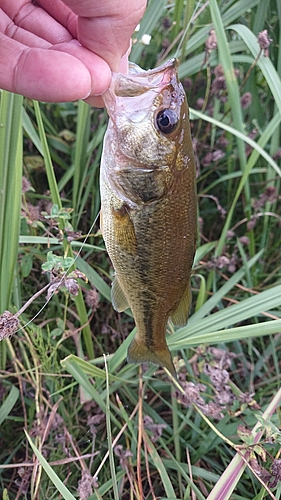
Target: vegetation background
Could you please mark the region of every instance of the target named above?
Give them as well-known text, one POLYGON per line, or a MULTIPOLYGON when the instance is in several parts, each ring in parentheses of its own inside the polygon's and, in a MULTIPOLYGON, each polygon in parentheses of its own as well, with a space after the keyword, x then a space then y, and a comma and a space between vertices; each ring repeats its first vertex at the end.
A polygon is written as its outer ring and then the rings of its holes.
POLYGON ((192 279, 193 301, 191 316, 187 326, 175 332, 168 324, 168 342, 176 361, 180 381, 175 385, 161 368, 128 365, 125 360, 127 347, 134 333, 131 314, 116 314, 110 302, 111 268, 99 230, 99 168, 103 137, 107 121, 106 111, 89 108, 85 103, 41 104, 1 91, 0 99, 0 313, 4 313, 0 321, 1 342, 0 347, 0 495, 3 500, 34 499, 183 499, 260 500, 266 498, 281 499, 280 421, 281 275, 280 249, 281 11, 281 0, 209 0, 204 3, 193 0, 151 0, 139 29, 134 35, 131 60, 148 69, 175 55, 181 60, 179 74, 185 88, 190 108, 193 143, 198 167, 199 240, 192 279))

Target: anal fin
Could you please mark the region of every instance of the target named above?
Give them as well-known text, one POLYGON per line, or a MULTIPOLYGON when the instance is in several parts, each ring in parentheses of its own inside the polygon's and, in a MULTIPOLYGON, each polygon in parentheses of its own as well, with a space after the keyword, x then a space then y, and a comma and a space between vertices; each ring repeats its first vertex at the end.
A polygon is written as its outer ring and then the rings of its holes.
POLYGON ((129 308, 129 305, 126 297, 122 289, 116 276, 115 277, 112 283, 111 293, 112 303, 112 304, 115 310, 119 312, 123 312, 125 309, 129 308))
POLYGON ((171 319, 173 323, 176 327, 182 327, 186 325, 188 320, 190 310, 191 298, 191 292, 190 285, 189 283, 183 295, 179 304, 174 312, 171 316, 171 319))

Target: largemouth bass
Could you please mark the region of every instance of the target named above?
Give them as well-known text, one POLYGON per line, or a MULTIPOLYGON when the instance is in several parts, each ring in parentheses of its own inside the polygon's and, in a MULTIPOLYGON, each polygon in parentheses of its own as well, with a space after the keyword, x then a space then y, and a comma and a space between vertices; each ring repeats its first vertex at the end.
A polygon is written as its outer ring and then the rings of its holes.
POLYGON ((190 274, 196 245, 197 219, 195 164, 190 132, 188 106, 183 88, 177 77, 177 59, 172 59, 156 69, 145 71, 132 64, 129 75, 113 74, 112 83, 103 96, 110 118, 104 141, 100 177, 101 199, 101 227, 106 247, 115 271, 112 287, 112 305, 120 313, 130 306, 138 330, 128 349, 128 361, 134 363, 152 362, 168 369, 172 375, 176 376, 174 365, 165 339, 167 322, 170 316, 175 326, 181 327, 187 323, 190 306, 190 274))

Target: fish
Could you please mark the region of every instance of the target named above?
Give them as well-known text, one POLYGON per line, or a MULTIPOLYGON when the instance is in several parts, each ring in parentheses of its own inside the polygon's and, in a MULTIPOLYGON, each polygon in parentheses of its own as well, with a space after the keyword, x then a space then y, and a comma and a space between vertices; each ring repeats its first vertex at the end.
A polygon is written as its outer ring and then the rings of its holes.
POLYGON ((145 363, 150 362, 165 368, 176 378, 176 370, 166 340, 166 331, 169 318, 177 328, 187 324, 190 308, 191 299, 190 276, 196 247, 197 221, 196 171, 189 120, 189 112, 185 92, 178 78, 178 61, 174 58, 153 69, 145 71, 133 63, 128 74, 113 73, 110 87, 102 96, 109 115, 109 121, 104 140, 100 172, 101 214, 101 230, 107 251, 114 269, 114 277, 111 290, 112 304, 116 311, 121 312, 130 307, 136 324, 136 334, 128 348, 127 359, 129 363, 145 363))

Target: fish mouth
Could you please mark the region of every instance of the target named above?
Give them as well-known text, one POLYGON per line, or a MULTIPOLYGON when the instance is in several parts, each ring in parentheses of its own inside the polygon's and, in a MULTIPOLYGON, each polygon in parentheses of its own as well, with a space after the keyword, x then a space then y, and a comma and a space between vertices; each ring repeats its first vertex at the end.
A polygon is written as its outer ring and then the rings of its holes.
MULTIPOLYGON (((179 64, 178 59, 174 58, 167 61, 160 66, 150 70, 145 71, 135 64, 131 63, 129 66, 130 72, 127 76, 120 73, 112 73, 112 78, 110 86, 102 95, 106 107, 111 120, 116 112, 121 112, 124 108, 124 99, 126 99, 126 109, 128 104, 128 100, 134 97, 138 97, 138 110, 143 112, 139 113, 143 117, 145 110, 149 108, 153 99, 157 93, 161 92, 164 88, 171 84, 175 84, 178 82, 177 71, 179 64)), ((133 108, 133 101, 132 104, 132 110, 133 108)))
POLYGON ((148 90, 157 89, 157 90, 161 89, 170 83, 173 79, 177 77, 177 69, 179 65, 179 61, 175 58, 173 58, 164 63, 159 67, 145 71, 135 64, 130 62, 129 69, 129 75, 125 75, 119 74, 115 83, 113 77, 114 88, 116 96, 125 97, 132 97, 140 95, 148 90))

